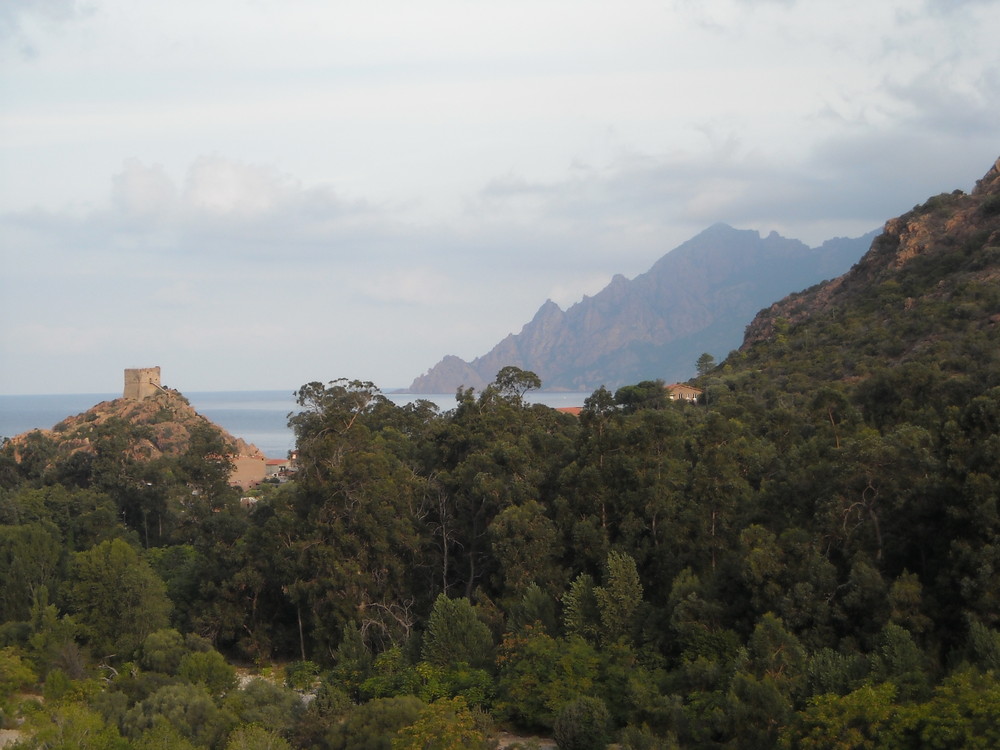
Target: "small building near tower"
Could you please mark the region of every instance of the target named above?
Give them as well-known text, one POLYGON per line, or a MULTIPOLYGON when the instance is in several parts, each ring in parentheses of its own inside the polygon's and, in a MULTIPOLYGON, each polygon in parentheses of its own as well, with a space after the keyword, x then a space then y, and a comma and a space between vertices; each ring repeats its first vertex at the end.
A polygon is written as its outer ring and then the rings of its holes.
POLYGON ((124 386, 123 399, 142 400, 152 396, 162 389, 160 382, 160 366, 155 367, 124 369, 124 386))
POLYGON ((250 456, 246 455, 234 455, 230 457, 233 463, 233 470, 229 478, 229 485, 237 486, 245 490, 251 489, 259 485, 267 477, 266 466, 267 459, 262 455, 250 456))

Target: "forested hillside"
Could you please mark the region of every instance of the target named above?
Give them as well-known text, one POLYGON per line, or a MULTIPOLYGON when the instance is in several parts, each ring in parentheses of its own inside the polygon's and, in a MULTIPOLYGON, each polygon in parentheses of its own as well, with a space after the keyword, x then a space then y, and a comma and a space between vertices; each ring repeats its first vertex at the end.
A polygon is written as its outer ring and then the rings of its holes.
POLYGON ((428 402, 396 407, 369 382, 341 380, 303 385, 294 417, 300 466, 294 482, 264 486, 250 505, 219 481, 218 453, 204 446, 150 466, 130 456, 72 472, 40 443, 31 461, 17 461, 9 445, 0 455, 0 698, 6 728, 21 727, 24 748, 492 748, 499 728, 554 738, 560 748, 843 748, 997 747, 1000 735, 1000 174, 995 166, 973 192, 941 195, 894 221, 849 274, 763 310, 749 330, 745 348, 699 378, 701 404, 672 403, 655 380, 593 393, 579 418, 524 401, 524 393, 542 385, 534 373, 507 366, 481 391, 459 390, 455 408, 443 414, 428 402))

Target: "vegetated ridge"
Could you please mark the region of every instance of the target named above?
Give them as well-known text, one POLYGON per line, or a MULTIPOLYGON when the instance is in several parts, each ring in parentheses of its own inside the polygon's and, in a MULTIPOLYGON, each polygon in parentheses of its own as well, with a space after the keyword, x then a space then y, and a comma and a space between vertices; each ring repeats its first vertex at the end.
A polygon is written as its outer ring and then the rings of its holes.
POLYGON ((772 233, 765 237, 753 230, 740 230, 717 223, 662 257, 646 272, 631 280, 617 274, 603 290, 563 311, 554 301, 546 301, 520 333, 509 335, 489 352, 469 363, 451 354, 413 382, 408 390, 415 393, 448 393, 460 386, 482 389, 507 364, 538 373, 546 390, 590 391, 602 385, 611 389, 648 379, 681 380, 692 376, 697 356, 705 351, 721 357, 739 345, 745 326, 757 310, 782 296, 845 272, 868 247, 875 233, 852 239, 838 238, 811 249, 801 242, 772 233))
POLYGON ((885 401, 898 401, 901 392, 928 385, 930 379, 946 378, 951 397, 942 396, 947 402, 994 383, 1000 354, 1000 163, 1000 159, 968 195, 960 190, 935 196, 900 217, 889 220, 868 251, 845 275, 785 298, 759 313, 747 328, 740 355, 728 364, 740 369, 743 359, 779 378, 790 372, 806 373, 828 381, 859 382, 878 371, 882 404, 870 408, 885 409, 885 401))

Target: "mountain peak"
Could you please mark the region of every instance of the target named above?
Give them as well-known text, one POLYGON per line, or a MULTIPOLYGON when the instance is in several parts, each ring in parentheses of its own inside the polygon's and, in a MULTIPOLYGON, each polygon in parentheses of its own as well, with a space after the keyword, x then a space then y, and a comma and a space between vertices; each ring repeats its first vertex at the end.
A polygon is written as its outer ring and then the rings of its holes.
POLYGON ((754 230, 739 230, 727 223, 721 222, 716 222, 708 227, 697 235, 695 236, 714 235, 722 235, 730 233, 749 231, 753 232, 754 230))
POLYGON ((547 299, 536 313, 533 320, 537 320, 555 315, 560 315, 564 312, 561 307, 551 299, 547 299))
POLYGON ((800 241, 786 239, 774 232, 762 239, 758 231, 737 229, 718 222, 662 257, 646 272, 631 280, 619 273, 594 297, 585 297, 565 311, 548 299, 518 334, 510 334, 486 354, 468 363, 449 356, 411 383, 410 393, 450 393, 460 386, 483 388, 503 366, 512 365, 537 373, 546 389, 591 391, 602 385, 613 388, 645 380, 681 381, 693 376, 697 357, 707 351, 721 357, 739 345, 746 325, 760 308, 778 298, 845 271, 867 249, 867 240, 839 243, 824 250, 812 251, 800 241))

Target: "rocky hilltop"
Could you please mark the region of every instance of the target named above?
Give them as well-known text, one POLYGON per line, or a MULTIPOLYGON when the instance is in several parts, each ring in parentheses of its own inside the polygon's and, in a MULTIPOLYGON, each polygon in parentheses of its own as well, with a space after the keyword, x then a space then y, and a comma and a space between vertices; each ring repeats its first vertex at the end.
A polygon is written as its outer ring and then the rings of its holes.
POLYGON ((183 455, 191 445, 193 436, 200 431, 206 431, 211 437, 219 439, 233 456, 264 457, 255 446, 235 437, 197 412, 178 391, 160 390, 156 394, 141 400, 121 398, 103 402, 78 415, 68 417, 49 430, 33 430, 10 439, 10 447, 16 458, 25 448, 42 441, 52 446, 55 459, 64 460, 76 454, 96 454, 110 433, 116 432, 122 441, 118 448, 126 458, 141 461, 151 461, 161 457, 183 455))
POLYGON ((860 336, 891 323, 900 331, 895 354, 890 350, 883 353, 897 362, 915 358, 929 349, 943 349, 942 332, 928 323, 945 317, 954 331, 973 325, 978 328, 1000 326, 1000 311, 997 307, 1000 276, 1000 158, 968 195, 960 190, 935 196, 902 216, 886 221, 883 232, 875 239, 867 253, 846 274, 801 293, 791 295, 762 310, 747 328, 741 351, 748 351, 758 343, 773 342, 791 327, 814 321, 818 347, 825 340, 827 327, 835 333, 846 323, 856 326, 863 318, 866 331, 857 331, 860 336), (825 321, 838 321, 835 327, 825 321))
POLYGON ((692 376, 698 356, 705 351, 721 357, 740 345, 746 325, 758 310, 781 297, 843 273, 866 251, 875 233, 860 238, 830 240, 817 249, 773 233, 765 237, 752 230, 740 230, 718 223, 662 257, 649 271, 631 280, 617 274, 602 291, 564 310, 549 299, 519 333, 509 335, 486 354, 469 363, 451 354, 413 382, 408 390, 415 393, 449 393, 461 386, 483 388, 503 366, 512 365, 538 373, 546 390, 590 391, 602 385, 612 388, 649 379, 681 380, 692 376))

